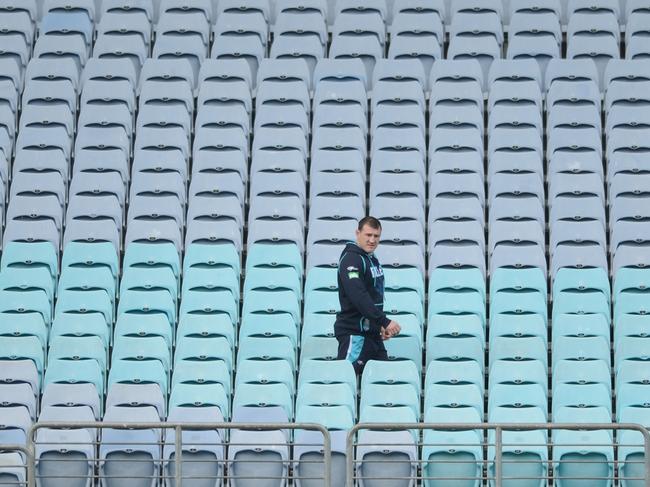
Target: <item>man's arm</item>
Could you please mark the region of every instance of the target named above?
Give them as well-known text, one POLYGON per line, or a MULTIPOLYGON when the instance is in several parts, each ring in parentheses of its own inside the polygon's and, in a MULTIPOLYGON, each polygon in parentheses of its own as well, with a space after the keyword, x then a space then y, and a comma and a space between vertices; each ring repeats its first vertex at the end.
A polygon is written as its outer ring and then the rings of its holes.
POLYGON ((352 253, 348 253, 342 259, 339 265, 339 274, 345 293, 356 308, 365 318, 369 319, 374 330, 379 332, 381 328, 387 327, 391 321, 387 318, 384 312, 374 303, 367 290, 363 281, 364 264, 360 255, 352 253))

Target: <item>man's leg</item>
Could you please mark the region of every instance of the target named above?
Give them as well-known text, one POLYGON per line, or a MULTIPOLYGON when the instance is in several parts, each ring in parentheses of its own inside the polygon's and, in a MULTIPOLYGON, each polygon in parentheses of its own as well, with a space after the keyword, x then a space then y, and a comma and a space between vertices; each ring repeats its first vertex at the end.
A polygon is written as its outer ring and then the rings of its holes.
POLYGON ((373 360, 388 361, 388 355, 385 346, 384 340, 380 337, 375 340, 375 348, 373 356, 373 360))
POLYGON ((365 355, 367 355, 367 341, 363 335, 341 335, 336 337, 338 341, 338 349, 337 360, 347 360, 351 362, 357 375, 361 374, 366 361, 365 355))
POLYGON ((384 344, 384 342, 380 336, 375 336, 369 335, 364 337, 365 338, 360 356, 355 365, 355 370, 360 376, 369 360, 388 361, 388 356, 384 344))

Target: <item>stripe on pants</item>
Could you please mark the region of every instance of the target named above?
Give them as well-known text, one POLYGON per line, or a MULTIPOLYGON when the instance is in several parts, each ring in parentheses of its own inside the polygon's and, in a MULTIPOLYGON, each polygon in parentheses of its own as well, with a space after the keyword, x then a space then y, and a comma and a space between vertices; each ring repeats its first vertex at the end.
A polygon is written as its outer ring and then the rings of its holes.
POLYGON ((363 348, 365 337, 360 335, 351 335, 347 353, 346 356, 346 360, 354 363, 360 358, 361 352, 363 348))

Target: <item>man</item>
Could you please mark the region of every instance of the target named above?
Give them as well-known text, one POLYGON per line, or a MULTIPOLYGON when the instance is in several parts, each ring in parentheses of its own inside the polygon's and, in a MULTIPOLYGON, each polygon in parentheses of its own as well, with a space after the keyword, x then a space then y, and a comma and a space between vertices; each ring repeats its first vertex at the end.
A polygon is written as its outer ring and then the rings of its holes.
POLYGON ((360 375, 368 360, 387 360, 387 353, 383 342, 398 334, 401 329, 398 323, 387 318, 383 310, 384 288, 384 279, 383 270, 374 252, 379 244, 381 233, 381 224, 378 219, 370 216, 360 219, 356 233, 356 242, 349 242, 341 254, 338 267, 338 291, 341 310, 338 314, 334 327, 336 337, 338 341, 338 359, 345 359, 352 362, 356 373, 360 375))

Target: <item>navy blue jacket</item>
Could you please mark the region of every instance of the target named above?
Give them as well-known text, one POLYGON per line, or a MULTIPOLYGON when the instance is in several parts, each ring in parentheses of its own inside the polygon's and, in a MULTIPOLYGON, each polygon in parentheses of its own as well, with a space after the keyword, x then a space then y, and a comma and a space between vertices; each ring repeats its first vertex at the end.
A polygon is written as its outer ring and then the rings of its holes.
POLYGON ((346 246, 341 255, 338 267, 338 291, 341 310, 337 315, 335 326, 335 336, 350 334, 359 335, 379 335, 381 327, 386 327, 390 322, 383 310, 384 290, 384 279, 383 270, 377 258, 372 254, 368 254, 355 243, 350 241, 346 246))

